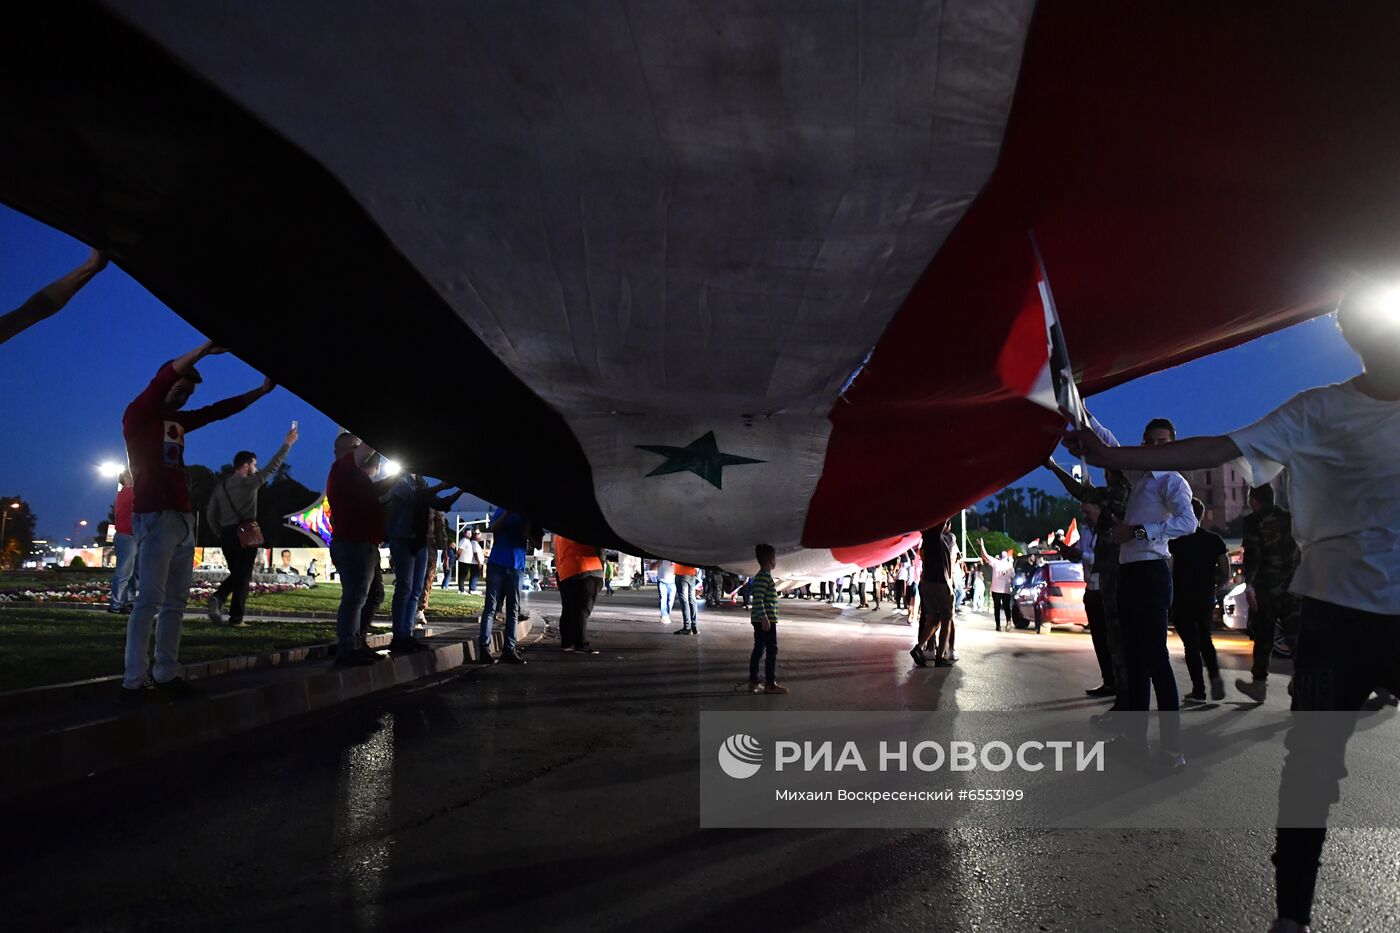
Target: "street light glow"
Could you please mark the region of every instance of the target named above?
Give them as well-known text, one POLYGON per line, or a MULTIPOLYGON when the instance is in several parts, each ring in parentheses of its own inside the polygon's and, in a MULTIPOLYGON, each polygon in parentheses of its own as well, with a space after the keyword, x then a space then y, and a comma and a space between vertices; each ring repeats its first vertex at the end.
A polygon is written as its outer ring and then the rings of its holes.
POLYGON ((117 479, 126 467, 113 461, 105 461, 96 468, 100 475, 106 478, 113 479, 117 479))

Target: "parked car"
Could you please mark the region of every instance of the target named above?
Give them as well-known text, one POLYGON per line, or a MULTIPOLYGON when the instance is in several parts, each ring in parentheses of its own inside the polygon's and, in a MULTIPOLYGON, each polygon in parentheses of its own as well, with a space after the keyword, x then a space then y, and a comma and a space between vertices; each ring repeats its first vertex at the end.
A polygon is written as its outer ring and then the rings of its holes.
POLYGON ((1027 628, 1033 624, 1038 633, 1043 626, 1072 625, 1087 627, 1088 621, 1083 603, 1085 584, 1082 565, 1078 562, 1053 561, 1032 569, 1025 582, 1013 595, 1013 622, 1017 628, 1027 628))
POLYGON ((1223 601, 1223 625, 1228 629, 1247 632, 1249 619, 1249 606, 1245 595, 1246 585, 1241 582, 1233 588, 1225 597, 1223 601))

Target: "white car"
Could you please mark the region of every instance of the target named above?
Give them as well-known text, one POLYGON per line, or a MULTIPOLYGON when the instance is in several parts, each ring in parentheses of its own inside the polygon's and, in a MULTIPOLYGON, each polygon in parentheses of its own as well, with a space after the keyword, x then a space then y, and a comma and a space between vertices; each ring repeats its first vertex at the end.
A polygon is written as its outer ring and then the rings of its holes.
POLYGON ((1245 592, 1247 587, 1243 582, 1231 589, 1224 599, 1224 610, 1223 625, 1231 630, 1248 631, 1249 607, 1245 592))
MULTIPOLYGON (((1248 632, 1250 610, 1246 594, 1246 584, 1240 583, 1231 590, 1224 599, 1224 609, 1223 624, 1231 630, 1248 632)), ((1280 627, 1275 626, 1273 656, 1283 659, 1292 658, 1292 646, 1280 627)))

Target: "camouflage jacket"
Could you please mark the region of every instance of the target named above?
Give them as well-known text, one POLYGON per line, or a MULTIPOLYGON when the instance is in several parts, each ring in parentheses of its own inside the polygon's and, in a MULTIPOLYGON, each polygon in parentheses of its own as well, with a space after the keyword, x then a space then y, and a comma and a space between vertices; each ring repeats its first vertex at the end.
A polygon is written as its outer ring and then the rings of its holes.
POLYGON ((1120 546, 1112 540, 1111 529, 1125 517, 1128 498, 1131 492, 1131 483, 1122 477, 1109 481, 1107 487, 1094 487, 1085 485, 1082 500, 1099 505, 1101 511, 1099 520, 1095 528, 1097 537, 1092 572, 1102 576, 1116 574, 1118 569, 1120 546))
POLYGON ((1245 580, 1258 591, 1267 593, 1287 590, 1301 555, 1291 532, 1291 513, 1275 505, 1271 505, 1245 516, 1243 523, 1243 567, 1245 580))

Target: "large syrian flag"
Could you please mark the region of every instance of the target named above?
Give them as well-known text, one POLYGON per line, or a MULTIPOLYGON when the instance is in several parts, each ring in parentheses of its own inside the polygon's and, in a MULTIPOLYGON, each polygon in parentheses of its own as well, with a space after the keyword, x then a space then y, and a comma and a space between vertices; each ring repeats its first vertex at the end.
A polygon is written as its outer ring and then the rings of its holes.
POLYGON ((352 16, 331 2, 195 4, 163 0, 19 5, 0 38, 7 118, 0 122, 0 201, 107 250, 115 263, 192 325, 397 460, 535 518, 576 540, 700 564, 748 561, 757 542, 773 544, 791 567, 850 546, 900 547, 899 535, 932 525, 1032 470, 1080 409, 1073 374, 1094 392, 1312 316, 1334 299, 1345 271, 1389 261, 1377 230, 1400 229, 1400 199, 1385 197, 1400 159, 1400 110, 1374 89, 1400 83, 1400 4, 1309 2, 1271 6, 1262 32, 1259 4, 959 3, 735 0, 720 31, 704 0, 654 4, 354 4, 352 16), (461 429, 443 430, 441 408, 400 399, 463 399, 461 429), (1077 340, 1071 368, 1055 298, 1077 340), (63 68, 52 68, 52 36, 63 36, 63 68))

